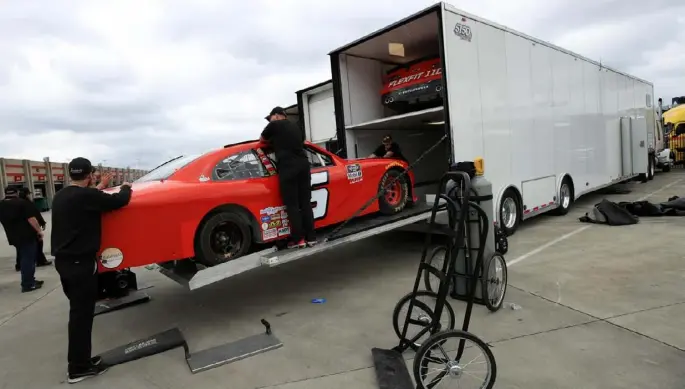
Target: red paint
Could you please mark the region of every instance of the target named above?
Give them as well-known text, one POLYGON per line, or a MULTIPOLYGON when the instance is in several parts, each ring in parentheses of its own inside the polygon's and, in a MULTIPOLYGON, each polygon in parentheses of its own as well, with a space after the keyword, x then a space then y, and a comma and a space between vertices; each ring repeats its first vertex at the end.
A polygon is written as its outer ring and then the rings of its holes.
MULTIPOLYGON (((125 261, 116 269, 106 269, 99 264, 99 271, 108 271, 194 257, 194 239, 202 219, 213 209, 226 204, 234 204, 244 207, 251 215, 257 231, 262 232, 260 210, 282 206, 277 176, 223 181, 199 181, 200 176, 211 177, 213 170, 220 161, 232 155, 249 150, 258 151, 259 142, 234 145, 207 153, 177 171, 167 179, 161 181, 133 183, 131 204, 121 209, 103 216, 102 241, 101 250, 111 247, 121 249, 125 261)), ((329 196, 325 215, 315 222, 315 227, 320 228, 344 221, 353 215, 360 207, 377 193, 380 181, 391 159, 367 159, 348 161, 308 142, 307 147, 330 158, 335 166, 312 168, 311 173, 328 172, 329 182, 319 187, 328 189, 329 196), (362 181, 353 183, 348 180, 346 165, 361 164, 362 181)), ((374 201, 360 216, 379 211, 378 203, 374 201)), ((408 175, 413 188, 414 177, 411 171, 408 175)), ((105 190, 109 192, 119 191, 117 187, 105 190)), ((403 168, 408 166, 405 162, 399 162, 403 168)), ((285 238, 281 236, 271 241, 285 238)))
POLYGON ((415 85, 423 84, 435 80, 440 80, 442 76, 440 58, 434 58, 419 62, 407 67, 401 67, 396 70, 390 72, 383 77, 383 87, 380 94, 383 95, 415 85))

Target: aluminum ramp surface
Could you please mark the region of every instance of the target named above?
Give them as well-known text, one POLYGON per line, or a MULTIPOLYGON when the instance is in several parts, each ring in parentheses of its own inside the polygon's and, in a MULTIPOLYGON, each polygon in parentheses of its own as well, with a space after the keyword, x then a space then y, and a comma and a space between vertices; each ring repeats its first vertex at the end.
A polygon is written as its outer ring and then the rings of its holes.
POLYGON ((175 266, 169 263, 157 265, 158 270, 164 275, 191 290, 197 289, 234 276, 263 267, 273 267, 308 257, 343 245, 426 220, 431 216, 432 204, 426 203, 418 203, 397 214, 388 216, 375 214, 353 219, 333 236, 330 235, 338 228, 335 226, 318 230, 317 235, 320 243, 313 247, 299 249, 279 250, 272 248, 252 253, 234 260, 215 266, 206 268, 189 261, 182 261, 181 266, 175 266), (331 239, 324 242, 326 238, 331 239))

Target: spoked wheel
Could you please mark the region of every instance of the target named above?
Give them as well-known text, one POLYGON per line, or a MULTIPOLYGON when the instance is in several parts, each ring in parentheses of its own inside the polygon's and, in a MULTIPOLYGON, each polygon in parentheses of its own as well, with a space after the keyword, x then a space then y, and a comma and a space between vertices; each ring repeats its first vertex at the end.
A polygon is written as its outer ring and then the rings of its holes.
MULTIPOLYGON (((393 314, 393 327, 398 338, 402 341, 402 333, 411 301, 414 297, 414 302, 406 335, 404 340, 409 341, 414 337, 423 329, 431 325, 437 300, 437 294, 429 291, 417 291, 416 296, 410 293, 401 298, 395 307, 393 314)), ((440 327, 437 331, 449 329, 454 329, 456 324, 455 313, 449 302, 445 301, 440 320, 440 327)), ((432 336, 429 330, 409 346, 416 351, 425 340, 432 336)))
POLYGON ((212 232, 210 243, 213 253, 217 256, 229 259, 235 256, 240 251, 243 244, 243 237, 242 233, 237 225, 229 221, 226 221, 216 226, 212 232))
MULTIPOLYGON (((437 246, 427 257, 427 263, 433 267, 438 270, 442 270, 445 260, 446 262, 447 248, 444 246, 437 246)), ((425 272, 423 276, 424 278, 424 285, 426 290, 436 293, 438 292, 440 281, 438 277, 433 274, 429 272, 425 272)))
POLYGON ((491 389, 495 383, 497 370, 495 358, 487 344, 473 334, 457 330, 439 332, 425 341, 416 353, 413 366, 414 376, 418 389, 468 388, 491 389))
POLYGON ((496 252, 484 266, 483 271, 483 275, 481 279, 482 283, 483 299, 486 306, 490 311, 494 312, 500 309, 503 303, 506 292, 507 284, 507 267, 504 257, 496 252))
POLYGON ((391 215, 402 211, 408 203, 409 195, 409 190, 407 180, 403 178, 398 178, 403 173, 395 169, 386 170, 378 186, 386 191, 379 197, 379 209, 382 214, 391 215))
POLYGON ((203 224, 196 245, 196 259, 205 266, 212 266, 226 262, 244 255, 249 249, 252 242, 251 238, 251 234, 248 224, 242 216, 231 212, 223 212, 214 215, 203 224))

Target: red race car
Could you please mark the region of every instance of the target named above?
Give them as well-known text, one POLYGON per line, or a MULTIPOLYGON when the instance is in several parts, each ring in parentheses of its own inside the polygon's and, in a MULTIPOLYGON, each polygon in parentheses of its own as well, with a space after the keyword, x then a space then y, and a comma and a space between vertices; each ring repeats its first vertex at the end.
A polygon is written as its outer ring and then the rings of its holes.
POLYGON ((395 111, 402 113, 436 107, 442 104, 442 70, 439 56, 417 60, 397 67, 387 72, 383 79, 383 86, 380 92, 383 105, 395 111))
MULTIPOLYGON (((103 216, 102 243, 98 265, 100 273, 175 260, 192 259, 206 266, 213 266, 244 255, 249 252, 253 244, 275 242, 288 237, 290 232, 287 212, 281 201, 277 176, 278 160, 256 140, 226 146, 199 156, 185 156, 169 161, 132 183, 133 194, 129 206, 103 216)), ((384 159, 347 160, 307 142, 306 151, 311 165, 312 193, 311 201, 317 229, 345 221, 376 194, 382 185, 389 185, 408 165, 403 161, 384 159)), ((391 186, 384 195, 358 216, 373 213, 392 214, 402 211, 406 204, 416 200, 413 196, 414 176, 410 172, 391 186)), ((116 192, 119 188, 110 188, 107 192, 116 192)))

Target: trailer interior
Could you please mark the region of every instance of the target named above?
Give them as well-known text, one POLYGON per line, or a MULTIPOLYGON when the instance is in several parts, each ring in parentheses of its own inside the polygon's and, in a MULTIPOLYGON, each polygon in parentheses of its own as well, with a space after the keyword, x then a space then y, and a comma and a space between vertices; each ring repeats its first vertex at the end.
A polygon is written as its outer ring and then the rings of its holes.
MULTIPOLYGON (((394 26, 330 53, 333 72, 333 78, 338 116, 338 131, 344 131, 345 147, 348 158, 366 158, 380 145, 383 137, 389 134, 399 146, 404 156, 412 163, 445 135, 446 131, 442 68, 439 7, 428 12, 408 18, 394 26)), ((450 155, 449 141, 444 141, 436 149, 426 156, 414 168, 417 192, 420 197, 434 190, 432 183, 436 183, 447 168, 450 155)))

